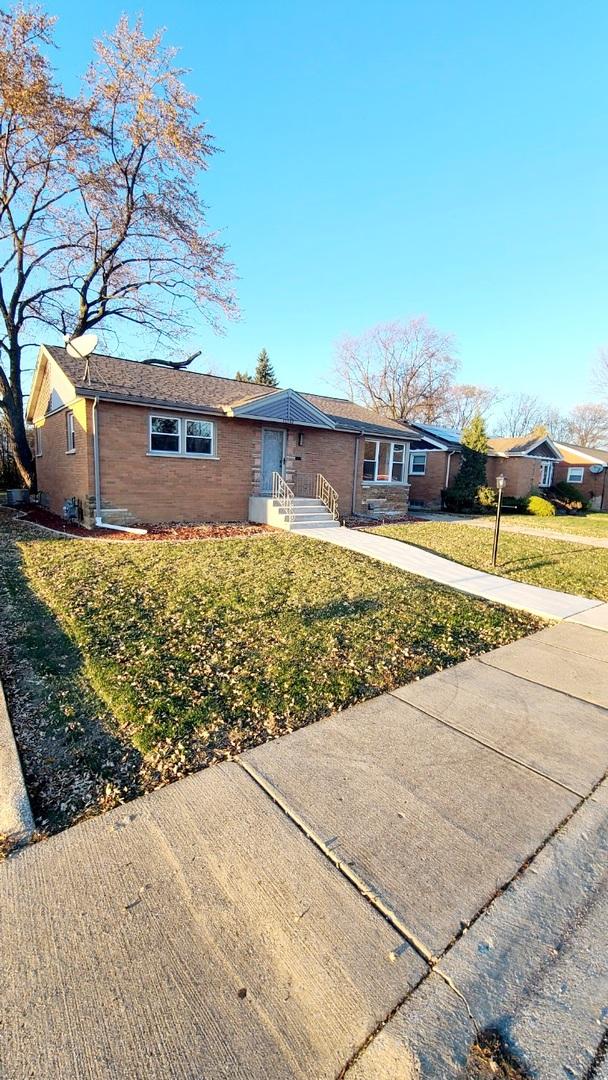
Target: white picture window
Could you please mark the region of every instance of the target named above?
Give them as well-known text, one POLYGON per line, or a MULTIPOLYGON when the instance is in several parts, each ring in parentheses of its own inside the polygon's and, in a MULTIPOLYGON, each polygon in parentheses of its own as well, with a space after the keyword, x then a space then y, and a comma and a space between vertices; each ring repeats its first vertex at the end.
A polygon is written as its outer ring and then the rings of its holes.
POLYGON ((202 420, 185 420, 186 432, 185 446, 186 454, 193 454, 210 456, 213 452, 213 425, 211 422, 202 420))
POLYGON ((66 413, 66 452, 71 452, 75 451, 75 436, 74 415, 72 411, 68 410, 66 413))
POLYGON ((35 456, 38 457, 42 456, 43 449, 42 434, 42 426, 37 426, 34 430, 35 452, 35 456))
POLYGON ((150 423, 149 452, 153 454, 163 454, 183 456, 214 456, 215 442, 213 422, 196 418, 182 418, 166 416, 151 415, 150 423))
POLYGON ((405 462, 405 444, 374 440, 366 440, 364 445, 363 466, 363 481, 382 484, 391 483, 400 483, 404 482, 405 462))
POLYGON ((410 452, 409 471, 410 475, 424 475, 426 472, 426 467, 427 457, 426 452, 410 452))
POLYGON ((567 474, 567 482, 575 484, 579 484, 583 482, 584 478, 584 467, 569 467, 567 474))
POLYGON ((154 453, 161 453, 180 454, 180 422, 179 418, 164 416, 150 416, 150 451, 154 453))

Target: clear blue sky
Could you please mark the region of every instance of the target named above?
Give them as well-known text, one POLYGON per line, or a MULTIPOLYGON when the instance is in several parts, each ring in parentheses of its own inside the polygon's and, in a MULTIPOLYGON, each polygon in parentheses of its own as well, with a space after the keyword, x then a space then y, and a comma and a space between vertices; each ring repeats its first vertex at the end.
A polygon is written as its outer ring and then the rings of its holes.
MULTIPOLYGON (((456 335, 463 364, 462 379, 537 393, 562 408, 591 398, 587 375, 597 346, 608 341, 607 218, 608 169, 606 44, 608 39, 608 5, 602 0, 571 4, 545 0, 417 2, 219 0, 170 4, 154 0, 143 7, 146 31, 166 25, 168 42, 181 46, 183 64, 193 70, 188 85, 200 96, 199 109, 224 152, 215 158, 202 186, 213 227, 223 227, 237 271, 242 318, 219 339, 202 323, 199 342, 223 373, 253 366, 260 347, 266 346, 282 383, 305 389, 328 389, 334 340, 382 321, 425 313, 433 324, 456 335)), ((113 0, 102 5, 56 0, 48 9, 58 15, 59 67, 66 77, 86 64, 92 37, 113 26, 121 12, 142 10, 113 0)))

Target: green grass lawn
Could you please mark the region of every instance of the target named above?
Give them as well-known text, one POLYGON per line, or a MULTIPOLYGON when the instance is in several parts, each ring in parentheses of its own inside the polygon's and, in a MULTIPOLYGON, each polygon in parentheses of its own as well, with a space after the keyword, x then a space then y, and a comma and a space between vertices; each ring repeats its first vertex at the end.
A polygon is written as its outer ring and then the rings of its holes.
POLYGON ((535 528, 541 528, 563 532, 567 534, 577 535, 602 539, 608 539, 608 513, 597 512, 577 515, 558 515, 548 518, 542 518, 524 514, 505 514, 504 522, 535 528))
POLYGON ((500 535, 498 565, 493 569, 491 562, 493 532, 466 524, 437 522, 384 526, 370 530, 432 551, 471 567, 548 588, 608 601, 608 548, 598 548, 502 531, 500 535))
POLYGON ((53 829, 100 808, 340 709, 531 632, 542 624, 531 616, 471 598, 333 546, 286 534, 191 543, 117 543, 43 538, 31 528, 15 523, 5 530, 0 586, 10 603, 0 604, 0 624, 8 649, 9 680, 24 763, 36 793, 36 811, 53 829), (25 696, 34 702, 21 719, 20 702, 26 674, 25 696))

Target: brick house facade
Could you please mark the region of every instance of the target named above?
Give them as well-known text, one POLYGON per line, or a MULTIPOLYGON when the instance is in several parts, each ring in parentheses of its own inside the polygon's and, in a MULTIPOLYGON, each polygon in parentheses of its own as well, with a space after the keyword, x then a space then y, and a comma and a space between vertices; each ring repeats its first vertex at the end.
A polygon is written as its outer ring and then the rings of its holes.
POLYGON ((310 495, 312 478, 321 473, 338 494, 340 516, 362 513, 379 503, 389 511, 406 512, 409 503, 408 463, 410 430, 346 400, 296 392, 94 354, 86 360, 71 358, 63 348, 41 346, 28 408, 28 419, 34 424, 38 486, 53 513, 63 514, 65 502, 76 499, 84 524, 149 524, 172 521, 247 521, 250 496, 268 493, 271 466, 275 464, 296 495, 310 495))
POLYGON ((587 448, 571 444, 557 443, 562 459, 555 467, 555 482, 565 481, 580 489, 582 497, 590 501, 595 510, 608 510, 608 451, 594 448, 587 448))

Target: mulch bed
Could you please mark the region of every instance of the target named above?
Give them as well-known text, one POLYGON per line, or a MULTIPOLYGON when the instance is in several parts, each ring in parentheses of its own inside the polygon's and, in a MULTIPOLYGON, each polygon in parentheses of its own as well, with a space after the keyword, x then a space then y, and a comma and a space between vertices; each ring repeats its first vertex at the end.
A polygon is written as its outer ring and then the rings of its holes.
POLYGON ((21 520, 30 521, 70 536, 89 539, 117 540, 133 542, 220 539, 253 535, 259 533, 272 531, 267 525, 237 522, 233 523, 173 523, 138 526, 148 529, 144 535, 97 528, 87 529, 80 525, 66 522, 60 517, 41 507, 33 506, 24 513, 18 514, 21 520))

